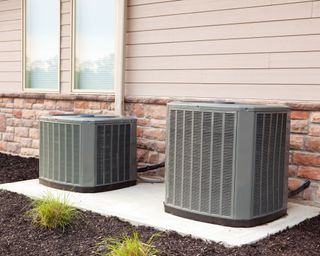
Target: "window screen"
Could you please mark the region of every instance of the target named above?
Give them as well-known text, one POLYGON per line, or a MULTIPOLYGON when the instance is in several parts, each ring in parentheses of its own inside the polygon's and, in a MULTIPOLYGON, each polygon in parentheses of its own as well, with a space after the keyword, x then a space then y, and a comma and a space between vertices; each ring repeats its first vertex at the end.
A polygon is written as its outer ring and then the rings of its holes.
POLYGON ((114 73, 115 19, 115 4, 116 0, 75 0, 74 29, 74 89, 78 90, 101 91, 113 90, 114 86, 114 73))
POLYGON ((25 88, 44 89, 57 90, 59 81, 59 64, 60 30, 60 0, 26 0, 25 3, 25 88))

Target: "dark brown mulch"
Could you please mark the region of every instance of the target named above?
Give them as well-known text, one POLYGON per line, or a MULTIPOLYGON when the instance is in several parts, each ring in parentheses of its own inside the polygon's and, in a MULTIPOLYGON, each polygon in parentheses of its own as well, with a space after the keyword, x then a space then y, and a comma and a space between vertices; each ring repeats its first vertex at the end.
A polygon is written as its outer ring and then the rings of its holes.
POLYGON ((38 178, 39 168, 38 170, 39 160, 35 158, 24 158, 17 156, 13 156, 0 153, 0 184, 25 180, 38 178))
MULTIPOLYGON (((30 207, 30 199, 22 195, 10 192, 0 190, 0 255, 6 256, 33 255, 59 256, 62 255, 92 255, 96 248, 96 243, 100 241, 102 237, 112 236, 122 237, 125 233, 130 235, 137 229, 142 240, 146 240, 157 231, 152 228, 140 226, 136 228, 129 224, 113 217, 108 218, 91 212, 84 212, 82 221, 75 226, 69 228, 64 232, 57 230, 50 230, 34 226, 29 218, 24 214, 30 207)), ((299 225, 291 229, 263 240, 253 245, 249 245, 238 248, 226 248, 219 244, 215 243, 207 243, 201 240, 194 239, 188 236, 184 237, 174 232, 167 233, 161 232, 155 243, 156 248, 160 251, 160 255, 175 256, 179 255, 202 256, 225 255, 253 256, 260 255, 286 255, 291 256, 314 255, 320 255, 320 216, 306 221, 299 225)))
MULTIPOLYGON (((0 190, 0 255, 6 256, 33 255, 59 256, 66 255, 93 255, 97 243, 105 236, 120 237, 126 234, 131 235, 134 230, 138 231, 142 239, 146 241, 151 235, 159 231, 149 227, 135 227, 114 217, 109 218, 90 212, 84 212, 82 221, 75 226, 69 228, 64 232, 57 230, 51 230, 35 227, 25 213, 30 207, 31 200, 25 196, 10 192, 0 190)), ((209 243, 186 236, 182 236, 173 232, 166 233, 162 232, 156 240, 155 245, 160 252, 160 256, 176 256, 180 255, 195 256, 202 256, 231 255, 235 256, 278 255, 298 256, 309 255, 320 255, 320 215, 318 217, 308 220, 293 228, 272 236, 255 244, 236 248, 228 248, 216 243, 209 243)), ((4 183, 36 178, 38 177, 38 160, 33 158, 24 158, 0 154, 0 183, 4 183)))

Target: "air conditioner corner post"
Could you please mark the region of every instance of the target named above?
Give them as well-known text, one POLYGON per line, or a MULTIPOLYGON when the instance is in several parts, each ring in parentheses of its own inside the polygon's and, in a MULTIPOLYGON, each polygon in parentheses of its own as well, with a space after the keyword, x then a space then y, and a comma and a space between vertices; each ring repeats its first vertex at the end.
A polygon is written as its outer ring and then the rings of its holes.
POLYGON ((285 146, 286 150, 285 155, 285 161, 284 180, 284 196, 283 194, 284 201, 284 205, 287 206, 288 200, 288 173, 289 163, 290 145, 290 135, 291 119, 290 117, 291 113, 290 108, 287 113, 286 128, 286 137, 285 146))
POLYGON ((91 122, 86 122, 88 123, 82 123, 80 126, 80 135, 81 141, 80 150, 83 151, 79 154, 83 156, 80 160, 81 162, 80 174, 79 176, 80 180, 80 184, 85 187, 89 187, 93 185, 97 179, 96 174, 96 164, 94 160, 96 155, 96 148, 95 150, 96 142, 96 131, 95 124, 91 122), (86 152, 86 154, 83 153, 86 152))
POLYGON ((237 209, 234 209, 233 217, 236 219, 245 219, 252 215, 253 208, 252 201, 252 196, 253 190, 252 185, 254 181, 253 174, 247 171, 253 169, 254 160, 253 156, 254 152, 255 130, 255 113, 251 111, 238 111, 237 114, 236 140, 235 149, 235 159, 234 166, 235 173, 234 173, 236 181, 234 187, 234 207, 237 209))
POLYGON ((116 18, 115 53, 116 58, 115 59, 115 114, 123 116, 124 114, 125 83, 125 72, 126 42, 126 38, 127 16, 127 0, 116 0, 116 18))

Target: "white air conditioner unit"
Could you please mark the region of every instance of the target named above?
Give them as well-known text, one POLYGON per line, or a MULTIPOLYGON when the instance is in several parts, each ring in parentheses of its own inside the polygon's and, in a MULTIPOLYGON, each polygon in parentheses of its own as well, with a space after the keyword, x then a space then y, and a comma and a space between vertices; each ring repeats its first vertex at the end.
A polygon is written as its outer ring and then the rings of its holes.
POLYGON ((41 184, 57 188, 80 192, 94 192, 103 191, 121 188, 136 184, 136 119, 127 117, 110 116, 78 115, 58 115, 54 116, 40 117, 40 164, 39 179, 41 184))
POLYGON ((253 226, 268 222, 286 214, 287 204, 287 179, 289 124, 288 108, 281 106, 233 104, 197 103, 170 103, 168 107, 168 122, 167 139, 165 211, 180 216, 201 221, 231 226, 253 226))

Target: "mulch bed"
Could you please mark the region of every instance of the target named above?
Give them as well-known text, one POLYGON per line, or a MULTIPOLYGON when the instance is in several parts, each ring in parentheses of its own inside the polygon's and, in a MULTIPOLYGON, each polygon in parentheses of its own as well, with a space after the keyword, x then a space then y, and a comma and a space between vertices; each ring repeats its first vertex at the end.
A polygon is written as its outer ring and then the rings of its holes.
MULTIPOLYGON (((0 190, 0 255, 6 256, 35 255, 57 256, 62 255, 94 255, 98 242, 105 237, 121 237, 126 234, 130 235, 137 229, 142 240, 146 241, 151 236, 159 231, 152 228, 143 226, 135 227, 114 217, 106 217, 90 212, 84 212, 81 222, 63 231, 59 230, 50 230, 34 226, 25 213, 30 207, 31 201, 28 197, 7 191, 0 190)), ((232 255, 236 256, 277 255, 299 256, 306 255, 320 255, 320 215, 302 223, 293 228, 267 238, 255 244, 236 248, 228 248, 216 243, 210 243, 187 236, 182 236, 174 232, 161 232, 154 242, 161 256, 175 256, 179 255, 198 256, 232 255)), ((38 176, 37 159, 26 159, 0 154, 0 183, 34 178, 38 176), (21 174, 25 171, 29 174, 21 174)))
POLYGON ((24 158, 17 156, 13 156, 0 153, 0 184, 25 180, 38 178, 39 169, 38 168, 39 163, 38 159, 34 158, 24 158))

